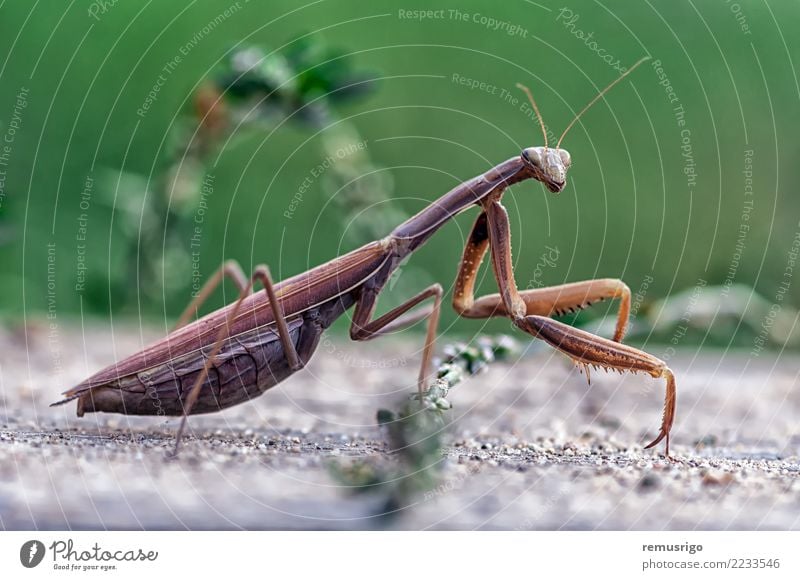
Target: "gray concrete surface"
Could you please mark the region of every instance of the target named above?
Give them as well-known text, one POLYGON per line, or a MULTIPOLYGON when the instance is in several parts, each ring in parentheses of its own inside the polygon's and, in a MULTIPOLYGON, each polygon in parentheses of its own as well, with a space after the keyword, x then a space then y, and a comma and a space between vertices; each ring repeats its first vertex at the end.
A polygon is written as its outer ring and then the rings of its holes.
MULTIPOLYGON (((380 430, 374 426, 376 408, 389 406, 413 390, 420 346, 413 336, 356 345, 339 336, 323 343, 309 368, 256 400, 215 415, 191 418, 192 435, 177 460, 168 458, 178 420, 97 414, 76 419, 73 406, 49 408, 60 391, 159 335, 157 331, 122 325, 113 329, 60 324, 54 339, 44 322, 0 332, 0 528, 10 529, 375 529, 389 526, 406 529, 800 529, 800 357, 791 354, 680 350, 669 361, 678 378, 678 414, 673 433, 673 462, 641 446, 658 431, 664 386, 648 377, 593 373, 591 386, 563 356, 542 347, 458 385, 449 397, 454 407, 438 488, 408 501, 391 522, 374 516, 381 508, 379 498, 348 493, 330 474, 330 463, 365 459, 391 464, 380 430)), ((648 349, 659 357, 671 353, 655 344, 648 349)))

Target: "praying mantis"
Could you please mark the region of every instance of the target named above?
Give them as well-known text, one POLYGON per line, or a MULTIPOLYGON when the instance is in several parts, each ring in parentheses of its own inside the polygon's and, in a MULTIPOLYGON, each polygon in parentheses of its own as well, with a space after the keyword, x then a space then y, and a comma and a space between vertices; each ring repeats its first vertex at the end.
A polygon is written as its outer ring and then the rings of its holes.
POLYGON ((664 409, 659 435, 645 448, 652 448, 664 439, 667 458, 676 404, 676 378, 665 362, 645 352, 622 343, 630 314, 631 292, 627 285, 619 279, 598 279, 519 291, 512 267, 509 217, 501 201, 508 187, 531 178, 540 182, 553 194, 563 191, 572 158, 560 143, 577 121, 595 102, 649 57, 638 61, 590 101, 564 130, 555 148, 549 147, 543 121, 531 91, 522 85, 537 116, 545 141, 544 146, 526 148, 514 157, 461 184, 400 225, 387 236, 277 284, 273 282, 268 266, 259 265, 248 280, 237 262, 226 261, 188 305, 171 334, 139 352, 96 373, 68 391, 58 405, 77 399, 77 415, 100 411, 137 415, 183 416, 176 438, 177 453, 189 414, 211 413, 252 399, 306 366, 319 343, 322 333, 340 316, 354 306, 349 336, 355 341, 367 341, 426 320, 427 327, 417 385, 421 396, 427 388, 443 296, 442 286, 436 282, 384 315, 374 318, 378 297, 397 268, 456 215, 473 207, 480 208, 461 257, 451 302, 458 315, 472 319, 507 317, 515 327, 547 343, 587 370, 592 367, 623 372, 644 373, 667 382, 664 409), (584 308, 602 299, 618 299, 620 303, 613 339, 603 338, 551 318, 568 310, 584 308), (237 301, 191 322, 198 309, 225 277, 232 279, 240 292, 237 301), (479 267, 488 252, 499 292, 475 298, 474 290, 479 267), (264 291, 254 292, 255 282, 262 284, 264 291))

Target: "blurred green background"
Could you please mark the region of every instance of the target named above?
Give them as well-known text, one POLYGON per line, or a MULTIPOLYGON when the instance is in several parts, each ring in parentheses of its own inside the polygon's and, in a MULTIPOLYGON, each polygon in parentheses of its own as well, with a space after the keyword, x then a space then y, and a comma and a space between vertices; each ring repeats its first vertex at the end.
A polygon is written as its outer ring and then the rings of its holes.
MULTIPOLYGON (((104 321, 113 313, 167 326, 191 298, 193 265, 207 278, 226 257, 238 259, 246 271, 267 262, 278 279, 293 275, 388 232, 392 222, 413 214, 455 185, 542 141, 540 129, 526 113, 517 81, 532 87, 548 128, 558 136, 579 109, 619 74, 615 61, 626 67, 648 53, 652 58, 588 112, 563 142, 574 162, 565 191, 556 197, 533 182, 515 186, 505 198, 512 222, 517 282, 522 289, 594 277, 621 277, 640 296, 637 305, 702 286, 717 305, 739 295, 723 288, 743 284, 791 314, 800 302, 800 280, 792 280, 790 254, 799 229, 800 88, 794 65, 800 61, 798 2, 539 2, 461 2, 446 4, 338 1, 296 2, 4 2, 0 10, 0 140, 14 128, 0 207, 0 313, 13 320, 55 312, 62 320, 82 316, 104 321), (308 46, 320 65, 332 57, 342 66, 329 74, 373 80, 365 91, 338 100, 327 95, 325 82, 308 82, 299 93, 303 104, 321 98, 319 115, 308 120, 294 114, 296 102, 254 119, 232 116, 220 137, 198 144, 196 95, 213 79, 227 100, 226 67, 250 47, 283 56, 308 46), (166 184, 184 159, 191 180, 213 174, 213 193, 206 196, 198 256, 192 261, 192 225, 202 198, 166 184), (347 136, 363 146, 354 163, 306 181, 329 153, 348 146, 347 136), (683 106, 685 126, 680 127, 674 107, 683 106), (420 20, 412 10, 435 10, 420 20), (752 196, 745 191, 751 163, 752 196), (88 204, 80 205, 89 178, 88 204), (487 84, 472 89, 464 78, 487 84), (158 94, 142 113, 155 86, 158 94)), ((457 217, 403 268, 380 305, 387 308, 435 281, 451 287, 464 239, 475 214, 457 217)), ((507 328, 505 321, 457 321, 448 307, 441 328, 466 333, 507 328)), ((213 298, 208 309, 232 298, 230 286, 213 298)), ((495 291, 492 275, 482 276, 481 291, 495 291)))

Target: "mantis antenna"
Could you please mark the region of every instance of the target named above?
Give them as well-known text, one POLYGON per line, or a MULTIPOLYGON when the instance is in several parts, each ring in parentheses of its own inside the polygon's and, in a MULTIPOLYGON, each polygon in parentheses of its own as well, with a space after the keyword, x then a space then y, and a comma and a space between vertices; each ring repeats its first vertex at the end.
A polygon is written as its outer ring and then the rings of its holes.
POLYGON ((563 139, 567 133, 585 112, 605 94, 613 87, 621 81, 643 63, 651 58, 650 56, 644 56, 615 80, 593 98, 578 114, 570 123, 564 131, 558 141, 556 149, 558 149, 563 139))
POLYGON ((548 147, 548 140, 546 130, 539 110, 532 93, 528 87, 520 83, 517 83, 516 86, 525 92, 537 116, 543 135, 544 139, 544 143, 545 151, 548 147))

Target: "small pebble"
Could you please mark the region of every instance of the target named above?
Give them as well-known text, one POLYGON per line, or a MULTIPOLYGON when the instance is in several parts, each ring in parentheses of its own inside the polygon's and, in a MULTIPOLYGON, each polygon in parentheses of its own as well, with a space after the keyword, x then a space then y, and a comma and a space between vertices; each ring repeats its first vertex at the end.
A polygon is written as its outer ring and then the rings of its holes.
POLYGON ((707 471, 703 476, 702 481, 703 485, 710 486, 726 486, 734 481, 734 476, 732 473, 719 470, 714 470, 712 471, 707 471))

